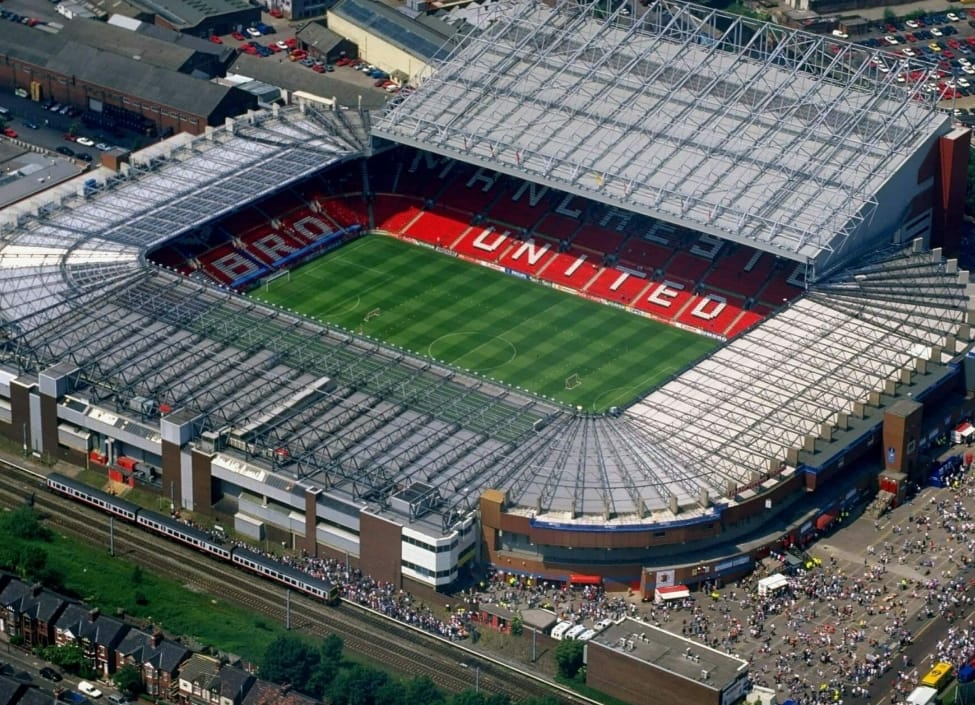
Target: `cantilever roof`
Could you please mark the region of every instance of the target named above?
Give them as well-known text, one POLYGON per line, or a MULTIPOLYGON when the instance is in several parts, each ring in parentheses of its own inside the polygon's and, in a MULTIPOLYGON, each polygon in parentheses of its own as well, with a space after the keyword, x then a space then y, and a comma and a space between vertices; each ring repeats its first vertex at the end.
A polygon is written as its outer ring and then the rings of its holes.
MULTIPOLYGON (((473 31, 422 86, 379 119, 373 131, 383 137, 489 167, 803 261, 837 247, 875 209, 880 186, 927 140, 948 127, 919 82, 898 85, 896 70, 884 74, 873 68, 870 49, 667 0, 655 0, 639 18, 606 14, 604 0, 561 0, 552 7, 540 2, 512 2, 503 17, 482 31, 473 31)), ((926 75, 934 67, 918 62, 916 69, 926 75)))
POLYGON ((261 114, 197 138, 182 135, 135 155, 126 175, 106 177, 100 172, 95 174, 95 184, 79 188, 77 183, 64 186, 55 205, 46 194, 4 210, 0 225, 0 323, 34 326, 122 283, 141 276, 143 252, 216 215, 224 213, 311 174, 328 164, 360 153, 365 139, 364 128, 349 121, 311 110, 303 114, 295 110, 261 114), (29 218, 41 206, 44 218, 29 218))
POLYGON ((180 146, 171 143, 137 155, 129 175, 100 184, 91 195, 60 194, 60 205, 25 204, 15 223, 0 223, 0 359, 21 371, 37 372, 66 359, 79 368, 79 395, 94 410, 140 397, 206 417, 213 428, 246 428, 250 420, 267 419, 246 433, 253 448, 246 461, 230 455, 214 471, 269 491, 292 485, 295 478, 347 503, 377 503, 396 489, 419 481, 435 487, 444 501, 431 515, 450 527, 485 489, 504 490, 510 508, 544 524, 585 524, 595 529, 714 517, 719 504, 749 497, 747 485, 782 467, 791 450, 842 422, 838 415, 892 393, 891 382, 914 376, 916 390, 938 377, 945 361, 971 342, 961 339, 968 306, 967 275, 937 253, 912 252, 871 262, 815 285, 804 297, 615 417, 582 416, 530 395, 246 299, 190 278, 147 266, 146 250, 362 150, 364 126, 351 111, 322 114, 291 109, 261 114, 180 146), (262 461, 287 447, 290 459, 284 468, 262 461))

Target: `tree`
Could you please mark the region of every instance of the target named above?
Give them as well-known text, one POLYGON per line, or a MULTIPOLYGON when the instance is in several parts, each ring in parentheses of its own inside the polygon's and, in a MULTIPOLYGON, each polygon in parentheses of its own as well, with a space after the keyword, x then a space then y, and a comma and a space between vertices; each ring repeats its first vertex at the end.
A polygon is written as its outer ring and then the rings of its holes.
POLYGON ((116 688, 132 699, 142 692, 143 688, 142 674, 139 668, 131 664, 125 664, 115 672, 112 679, 116 688))
POLYGON ((357 664, 353 664, 340 672, 333 681, 328 691, 334 705, 378 705, 380 701, 377 698, 378 693, 386 688, 390 677, 384 672, 370 667, 357 664))
POLYGON ((309 694, 320 696, 327 690, 340 670, 344 662, 343 650, 344 642, 339 635, 332 633, 325 637, 319 649, 319 661, 310 681, 309 686, 309 694))
POLYGON ((42 547, 29 543, 22 543, 17 550, 15 570, 23 579, 34 581, 39 579, 46 569, 48 557, 47 553, 42 547))
POLYGON ((134 585, 141 585, 144 580, 144 571, 140 565, 136 564, 133 568, 131 578, 131 583, 134 585))
POLYGON ((284 634, 269 644, 260 668, 260 674, 263 679, 282 684, 287 683, 299 691, 309 693, 312 677, 319 665, 319 653, 303 639, 291 634, 284 634))
POLYGON ((521 636, 524 629, 524 625, 523 620, 520 616, 516 616, 511 620, 510 631, 513 636, 521 636))
POLYGON ((429 677, 422 675, 400 681, 390 681, 377 692, 376 701, 384 705, 446 705, 445 697, 429 677))
POLYGON ((584 642, 573 640, 563 640, 559 644, 555 652, 555 657, 560 675, 570 679, 575 677, 583 665, 584 646, 584 642))
POLYGON ((31 506, 23 505, 5 514, 2 521, 3 533, 10 537, 31 541, 37 540, 44 541, 49 541, 52 533, 41 522, 37 514, 31 506))
POLYGON ((51 646, 38 649, 37 654, 42 658, 56 665, 66 672, 88 678, 92 674, 93 669, 81 646, 73 643, 60 646, 51 646))

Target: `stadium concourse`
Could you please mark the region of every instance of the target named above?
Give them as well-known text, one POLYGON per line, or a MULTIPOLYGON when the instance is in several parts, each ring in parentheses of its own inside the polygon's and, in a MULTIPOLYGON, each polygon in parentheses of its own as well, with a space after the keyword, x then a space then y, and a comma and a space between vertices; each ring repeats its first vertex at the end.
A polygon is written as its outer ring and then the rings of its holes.
POLYGON ((132 164, 5 212, 0 232, 0 431, 26 448, 151 484, 180 510, 212 516, 241 535, 353 560, 375 580, 441 589, 459 581, 473 562, 553 579, 647 587, 743 573, 764 553, 850 498, 867 480, 841 471, 876 444, 884 409, 899 399, 939 402, 960 385, 959 358, 971 345, 968 273, 926 243, 942 238, 959 202, 953 180, 968 140, 915 91, 852 69, 853 47, 835 57, 814 37, 759 24, 744 33, 741 20, 658 2, 640 22, 596 11, 596 4, 520 4, 502 21, 467 39, 417 91, 381 116, 303 106, 248 115, 197 138, 179 136, 132 157, 132 164), (596 416, 241 296, 233 289, 250 287, 373 229, 729 341, 712 355, 629 406, 596 416))

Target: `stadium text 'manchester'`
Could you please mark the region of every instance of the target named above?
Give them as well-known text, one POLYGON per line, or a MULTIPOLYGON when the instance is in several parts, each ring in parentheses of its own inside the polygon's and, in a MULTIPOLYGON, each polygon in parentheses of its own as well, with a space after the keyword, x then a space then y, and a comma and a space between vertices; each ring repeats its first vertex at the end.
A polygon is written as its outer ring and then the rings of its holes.
POLYGON ((938 433, 952 418, 899 435, 883 415, 906 418, 963 387, 961 359, 971 344, 968 274, 944 256, 956 249, 970 141, 921 89, 868 69, 870 56, 852 44, 831 52, 822 38, 673 3, 653 2, 639 22, 599 10, 600 3, 518 4, 503 20, 464 41, 415 92, 375 116, 306 105, 247 116, 194 138, 182 134, 134 156, 121 171, 4 212, 0 232, 0 430, 28 450, 152 483, 177 507, 219 518, 244 535, 346 557, 380 580, 439 588, 453 584, 475 560, 517 573, 644 588, 741 573, 785 536, 798 538, 828 524, 870 479, 849 471, 883 440, 889 468, 914 473, 927 430, 938 433), (260 304, 235 292, 368 231, 375 230, 720 339, 720 349, 625 408, 591 414, 260 304))

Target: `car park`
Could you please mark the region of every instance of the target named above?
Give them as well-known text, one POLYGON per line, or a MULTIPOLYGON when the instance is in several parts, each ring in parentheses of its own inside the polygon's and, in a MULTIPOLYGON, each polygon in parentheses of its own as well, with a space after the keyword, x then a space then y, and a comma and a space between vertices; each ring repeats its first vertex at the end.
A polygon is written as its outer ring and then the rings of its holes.
POLYGON ((80 681, 77 687, 80 692, 89 697, 95 699, 102 697, 102 692, 96 687, 88 681, 80 681))
POLYGON ((42 677, 50 681, 55 682, 60 682, 62 678, 61 674, 57 671, 49 666, 44 666, 46 667, 41 668, 39 672, 42 677))

